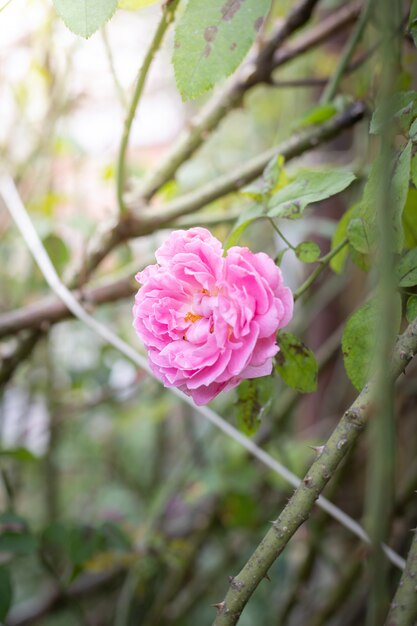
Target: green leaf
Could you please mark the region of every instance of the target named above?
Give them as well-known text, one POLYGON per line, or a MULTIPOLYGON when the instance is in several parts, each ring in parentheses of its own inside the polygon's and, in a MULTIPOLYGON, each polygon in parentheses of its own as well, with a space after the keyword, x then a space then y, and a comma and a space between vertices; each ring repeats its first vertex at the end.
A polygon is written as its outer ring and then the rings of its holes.
POLYGON ((53 0, 53 3, 58 13, 66 25, 72 32, 85 38, 88 38, 109 20, 117 8, 117 0, 53 0))
POLYGON ((307 393, 315 391, 317 387, 317 383, 318 365, 313 352, 308 348, 296 337, 291 333, 279 333, 278 342, 280 349, 276 357, 276 363, 275 368, 277 372, 288 386, 297 390, 303 393, 307 393))
POLYGON ((404 233, 404 247, 408 249, 417 246, 417 189, 410 188, 408 194, 402 217, 402 221, 404 233))
POLYGON ((51 233, 44 238, 43 241, 44 246, 54 266, 58 273, 62 272, 70 259, 70 252, 68 247, 62 238, 55 234, 51 233))
POLYGON ((408 251, 405 255, 399 262, 396 269, 396 273, 398 282, 400 287, 411 287, 417 285, 417 247, 408 251))
POLYGON ((347 230, 347 234, 350 245, 359 253, 369 255, 372 251, 375 245, 375 229, 370 229, 368 224, 363 217, 356 217, 350 221, 347 230))
POLYGON ((401 251, 404 245, 404 234, 402 224, 402 217, 405 205, 407 200, 409 188, 412 149, 412 143, 410 140, 400 154, 396 162, 392 176, 393 195, 394 211, 393 224, 395 238, 398 243, 397 251, 401 251))
POLYGON ((305 170, 307 171, 300 172, 295 180, 284 187, 272 196, 268 204, 268 216, 273 217, 292 219, 296 219, 300 217, 307 206, 312 203, 321 201, 342 191, 348 187, 355 179, 354 173, 342 170, 314 171, 305 170))
POLYGON ((391 123, 393 117, 399 123, 402 130, 408 129, 411 121, 417 115, 417 93, 414 91, 396 93, 377 107, 372 117, 370 127, 370 134, 380 134, 387 124, 391 123))
MULTIPOLYGON (((357 390, 361 391, 370 378, 377 336, 376 331, 380 323, 380 311, 376 299, 372 299, 357 310, 353 314, 348 320, 345 326, 342 339, 342 348, 346 372, 350 380, 357 390)), ((401 317, 401 300, 398 294, 396 296, 397 328, 399 328, 401 317)))
POLYGON ((271 0, 199 0, 189 0, 176 28, 173 61, 177 86, 184 100, 194 98, 208 91, 219 81, 225 78, 235 71, 252 45, 270 7, 271 0))
POLYGON ((37 548, 37 540, 30 532, 27 527, 26 521, 22 518, 10 512, 0 515, 0 553, 19 555, 26 555, 34 552, 37 548))
POLYGON ((376 304, 374 299, 358 309, 348 320, 343 333, 342 342, 342 348, 346 372, 350 380, 356 389, 360 391, 369 379, 373 354, 375 346, 375 330, 378 320, 376 304))
POLYGON ((122 9, 135 11, 154 4, 160 0, 119 0, 118 5, 119 8, 122 9))
POLYGON ((273 380, 271 376, 261 377, 261 378, 246 380, 242 381, 237 389, 237 401, 235 406, 236 416, 239 428, 247 435, 252 435, 259 427, 262 415, 271 403, 274 389, 273 380))
MULTIPOLYGON (((392 167, 392 173, 390 174, 393 212, 392 210, 393 232, 393 250, 400 253, 404 245, 404 239, 403 222, 402 217, 408 194, 410 171, 412 142, 410 140, 403 150, 396 155, 392 167)), ((377 158, 373 163, 360 205, 362 209, 360 215, 366 222, 366 226, 369 233, 373 231, 376 232, 376 206, 379 201, 380 189, 380 182, 384 174, 381 171, 381 159, 377 158)))
POLYGON ((282 181, 279 180, 283 177, 284 171, 284 159, 282 155, 279 155, 272 158, 265 168, 261 178, 254 183, 244 187, 240 192, 261 203, 262 203, 274 188, 282 181))
POLYGON ((417 317, 417 295, 412 295, 408 298, 406 306, 406 318, 409 323, 413 322, 417 317))
POLYGON ((296 123, 296 127, 299 128, 307 126, 321 124, 326 121, 332 118, 338 111, 338 107, 336 107, 334 103, 328 103, 326 104, 320 104, 316 106, 309 111, 296 123))
POLYGON ((0 449, 0 457, 11 458, 21 462, 31 462, 40 460, 28 449, 21 447, 17 447, 19 448, 0 449))
POLYGON ((6 618, 12 603, 13 591, 12 584, 9 571, 4 567, 0 567, 0 622, 4 622, 6 618))
POLYGON ((247 227, 254 221, 262 217, 265 217, 263 208, 261 204, 257 204, 250 207, 241 214, 235 224, 224 245, 224 249, 225 251, 237 244, 241 236, 247 227))
POLYGON ((409 131, 409 136, 412 141, 415 142, 417 141, 417 118, 411 125, 409 131))
POLYGON ((301 262, 308 263, 312 263, 318 260, 321 255, 321 251, 319 246, 314 242, 302 242, 296 247, 295 252, 296 256, 301 262))
MULTIPOLYGON (((337 226, 332 238, 331 248, 332 250, 338 246, 347 236, 347 229, 350 221, 360 213, 360 207, 356 204, 349 208, 338 222, 337 226)), ((349 251, 347 246, 331 259, 330 268, 336 273, 341 273, 344 267, 349 251)))

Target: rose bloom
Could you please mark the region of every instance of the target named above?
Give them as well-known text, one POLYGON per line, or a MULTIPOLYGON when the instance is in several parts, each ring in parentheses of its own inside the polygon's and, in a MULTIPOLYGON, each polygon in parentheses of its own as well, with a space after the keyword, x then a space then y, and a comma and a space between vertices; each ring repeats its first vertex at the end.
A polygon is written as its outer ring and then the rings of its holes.
POLYGON ((272 361, 279 349, 276 343, 276 332, 291 320, 293 309, 293 298, 291 290, 284 286, 281 271, 266 253, 253 253, 246 247, 231 247, 224 257, 221 243, 205 228, 173 231, 156 253, 157 264, 147 267, 135 277, 142 286, 136 295, 133 310, 135 330, 147 348, 151 369, 166 387, 177 387, 192 397, 197 405, 206 404, 222 391, 230 390, 243 380, 269 375, 272 370, 272 361))

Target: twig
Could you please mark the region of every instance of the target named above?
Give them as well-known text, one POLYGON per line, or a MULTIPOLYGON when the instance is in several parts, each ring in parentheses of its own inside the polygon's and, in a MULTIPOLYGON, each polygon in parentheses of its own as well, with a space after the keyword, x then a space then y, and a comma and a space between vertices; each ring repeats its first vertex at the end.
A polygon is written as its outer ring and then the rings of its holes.
MULTIPOLYGON (((60 298, 43 298, 38 302, 16 310, 0 314, 0 338, 11 335, 26 329, 41 329, 71 317, 71 313, 60 298)), ((100 286, 85 288, 81 291, 73 291, 74 298, 88 307, 117 301, 132 296, 138 289, 137 283, 130 273, 127 277, 116 280, 100 286)))
POLYGON ((359 18, 344 50, 340 58, 339 62, 335 71, 332 75, 322 95, 320 100, 322 104, 330 102, 336 94, 340 83, 355 50, 362 37, 370 15, 374 0, 366 0, 359 18))
POLYGON ((118 78, 114 62, 114 59, 108 36, 108 33, 106 25, 104 25, 101 30, 101 35, 109 67, 110 73, 113 79, 114 84, 118 97, 123 109, 126 109, 128 104, 126 96, 124 91, 118 78))
POLYGON ((156 214, 150 211, 144 214, 142 218, 135 219, 134 216, 126 225, 126 232, 122 232, 122 236, 146 234, 172 220, 195 211, 219 198, 238 190, 244 185, 254 180, 261 175, 264 169, 271 159, 281 154, 287 162, 327 141, 339 134, 343 130, 352 126, 364 117, 366 109, 362 103, 357 102, 352 105, 326 122, 316 127, 309 128, 293 136, 285 142, 266 151, 229 173, 219 177, 215 180, 208 183, 197 190, 180 197, 169 203, 156 214))
MULTIPOLYGON (((81 274, 76 272, 69 285, 74 288, 85 282, 96 267, 117 245, 132 237, 144 235, 152 232, 158 228, 172 223, 174 219, 203 207, 207 203, 235 190, 241 185, 252 180, 260 175, 271 158, 277 154, 282 154, 287 161, 296 157, 326 141, 336 136, 362 119, 365 113, 365 106, 361 103, 354 103, 350 107, 327 122, 290 138, 289 140, 253 159, 243 166, 218 179, 215 184, 209 183, 198 190, 185 195, 166 205, 164 213, 155 215, 149 215, 146 221, 143 215, 139 218, 131 215, 123 216, 120 222, 116 221, 111 227, 105 227, 103 234, 98 234, 90 250, 87 260, 83 266, 81 274)), ((31 343, 27 342, 25 347, 32 346, 26 350, 17 348, 15 356, 9 360, 9 365, 5 370, 8 380, 22 359, 27 358, 37 341, 32 338, 31 343), (23 355, 19 360, 18 353, 23 355)), ((4 377, 0 368, 0 386, 4 377)))
POLYGON ((356 20, 361 11, 362 1, 349 3, 322 20, 315 26, 301 36, 293 43, 275 53, 274 58, 275 69, 287 63, 311 49, 321 44, 325 41, 337 34, 356 20))
POLYGON ((123 133, 119 152, 117 172, 117 197, 120 213, 126 213, 126 209, 123 197, 125 181, 125 167, 126 155, 129 139, 131 129, 139 102, 142 95, 149 70, 158 50, 162 43, 165 34, 170 24, 173 22, 176 8, 179 0, 175 0, 164 4, 162 8, 162 16, 152 41, 146 53, 145 58, 138 75, 131 103, 125 121, 123 133))
POLYGON ((132 200, 132 207, 139 207, 147 202, 166 183, 173 178, 180 165, 189 159, 202 144, 208 135, 231 110, 239 106, 246 91, 260 82, 268 82, 274 65, 273 56, 276 50, 296 31, 308 22, 318 0, 300 0, 288 15, 282 24, 273 32, 257 55, 241 68, 228 82, 224 89, 214 95, 195 119, 191 120, 188 131, 184 133, 170 151, 160 166, 145 179, 132 200))
POLYGON ((412 543, 407 559, 405 568, 392 603, 390 609, 385 625, 388 626, 410 626, 416 623, 417 617, 417 595, 416 591, 417 569, 417 532, 414 532, 412 543))
MULTIPOLYGON (((286 161, 293 159, 340 134, 343 130, 351 127, 364 118, 366 110, 364 103, 356 102, 326 122, 316 127, 309 128, 293 136, 279 145, 266 151, 250 160, 241 166, 193 191, 183 195, 166 204, 156 212, 151 209, 143 210, 140 215, 129 213, 104 230, 93 243, 82 269, 83 283, 87 280, 90 274, 108 254, 112 250, 118 245, 128 239, 146 235, 170 223, 177 218, 187 215, 204 207, 211 202, 240 189, 244 185, 259 177, 270 160, 277 155, 282 155, 286 161)), ((77 287, 80 276, 76 276, 71 282, 71 286, 77 287)))
POLYGON ((337 255, 348 243, 348 239, 346 238, 339 244, 334 248, 327 254, 320 259, 318 267, 312 272, 306 280, 294 293, 294 298, 295 302, 298 299, 306 292, 316 279, 324 270, 329 264, 333 257, 337 255))
MULTIPOLYGON (((0 180, 0 192, 7 207, 51 289, 57 294, 76 317, 103 339, 148 373, 152 378, 154 376, 145 357, 140 354, 103 324, 88 314, 75 298, 69 289, 62 284, 51 262, 11 179, 3 176, 0 180)), ((228 436, 238 443, 257 459, 295 487, 302 488, 304 482, 286 468, 207 406, 196 406, 191 398, 176 388, 171 388, 170 392, 177 396, 181 401, 185 402, 228 436)), ((354 520, 326 499, 317 493, 311 503, 312 507, 316 499, 318 506, 324 510, 362 540, 368 543, 369 538, 363 528, 354 520)), ((403 568, 404 563, 400 556, 384 545, 384 551, 389 559, 399 568, 403 568)), ((344 456, 344 450, 340 446, 338 461, 344 456)), ((407 345, 407 355, 415 347, 407 345)), ((402 369, 406 361, 400 359, 402 369)), ((417 338, 415 342, 417 351, 417 338)))

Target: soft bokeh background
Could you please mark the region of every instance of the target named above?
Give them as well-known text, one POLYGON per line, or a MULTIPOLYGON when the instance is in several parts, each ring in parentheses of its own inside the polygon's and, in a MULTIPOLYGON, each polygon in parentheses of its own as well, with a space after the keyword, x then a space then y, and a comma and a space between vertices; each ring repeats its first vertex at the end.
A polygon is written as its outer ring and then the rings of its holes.
MULTIPOLYGON (((14 606, 51 598, 50 607, 38 621, 45 626, 164 625, 193 626, 210 623, 227 583, 227 576, 237 572, 291 494, 291 488, 196 415, 77 321, 68 321, 51 328, 0 396, 1 472, 0 509, 14 508, 28 522, 32 535, 13 564, 14 606), (104 581, 94 589, 54 604, 52 586, 85 585, 90 573, 101 573, 104 581)), ((126 108, 132 86, 159 17, 159 5, 137 12, 119 11, 102 32, 83 42, 61 24, 48 0, 14 0, 0 15, 0 152, 2 164, 16 180, 32 218, 63 279, 83 254, 94 232, 115 214, 115 164, 126 108)), ((361 299, 364 276, 354 267, 342 278, 327 273, 298 312, 291 327, 315 350, 323 348, 318 391, 300 402, 277 379, 274 399, 257 436, 274 456, 301 476, 313 457, 312 446, 322 443, 354 392, 344 373, 337 335, 339 324, 361 299)), ((153 202, 157 203, 211 180, 290 135, 299 120, 318 98, 319 88, 291 89, 257 87, 246 96, 244 105, 229 115, 197 154, 181 168, 175 182, 167 185, 153 202)), ((351 602, 331 620, 319 615, 322 594, 342 572, 341 565, 359 546, 344 530, 315 512, 271 572, 272 585, 265 581, 243 614, 240 624, 278 624, 298 569, 317 536, 326 536, 314 560, 313 575, 298 587, 297 605, 285 624, 309 624, 313 609, 319 616, 314 624, 353 624, 364 597, 360 584, 353 590, 351 602)), ((133 128, 129 152, 129 173, 138 178, 158 164, 204 100, 183 104, 176 88, 170 61, 172 34, 156 58, 133 128)), ((0 311, 7 311, 36 301, 50 292, 3 207, 0 211, 0 311)), ((349 192, 335 202, 323 203, 285 231, 293 243, 313 238, 326 253, 338 218, 355 197, 349 192)), ((166 231, 124 244, 104 261, 93 281, 136 273, 151 257, 166 231)), ((362 127, 305 157, 304 162, 352 164, 359 175, 365 166, 366 134, 362 127)), ((279 72, 280 79, 329 75, 346 38, 344 32, 327 45, 292 63, 279 72)), ((363 450, 356 450, 355 472, 341 467, 336 501, 354 517, 361 518, 363 450)), ((225 222, 212 229, 224 241, 234 217, 248 201, 236 194, 216 202, 183 223, 204 223, 216 214, 225 222)), ((141 349, 131 327, 131 300, 98 307, 93 313, 134 346, 141 349)), ((277 255, 282 246, 263 222, 249 230, 242 242, 277 255)), ((371 85, 370 71, 365 68, 343 83, 347 92, 361 96, 371 85)), ((305 267, 288 254, 283 265, 286 282, 296 288, 305 276, 305 267)), ((234 392, 216 399, 213 407, 234 424, 234 392)), ((276 3, 275 18, 285 15, 291 2, 276 3)), ((15 337, 0 345, 3 357, 13 351, 15 337)), ((339 3, 322 3, 317 21, 339 3)), ((361 580, 354 561, 349 584, 361 580)), ((416 436, 406 430, 404 438, 416 436)))

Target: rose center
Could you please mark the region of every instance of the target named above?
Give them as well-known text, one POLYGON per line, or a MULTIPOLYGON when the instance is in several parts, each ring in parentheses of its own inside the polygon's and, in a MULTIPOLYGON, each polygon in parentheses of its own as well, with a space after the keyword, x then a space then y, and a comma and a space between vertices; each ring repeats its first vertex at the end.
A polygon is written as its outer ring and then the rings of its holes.
POLYGON ((194 323, 199 320, 202 319, 202 316, 189 311, 184 318, 186 322, 194 323))

